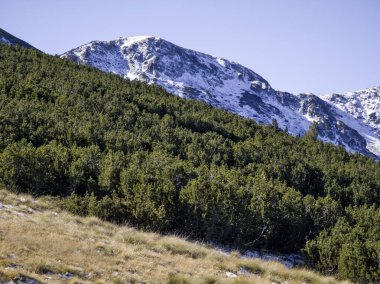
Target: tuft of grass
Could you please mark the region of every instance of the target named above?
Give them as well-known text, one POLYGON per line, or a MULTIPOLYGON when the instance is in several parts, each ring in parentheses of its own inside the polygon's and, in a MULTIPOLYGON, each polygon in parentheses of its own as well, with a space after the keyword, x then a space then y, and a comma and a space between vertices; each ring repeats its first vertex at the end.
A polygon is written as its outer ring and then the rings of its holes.
POLYGON ((138 233, 136 232, 132 234, 128 234, 124 236, 124 242, 128 244, 137 245, 146 245, 149 241, 149 240, 146 235, 147 234, 142 233, 138 233))
POLYGON ((241 269, 245 270, 250 273, 255 274, 261 275, 265 273, 266 271, 258 261, 252 260, 250 261, 245 261, 238 264, 238 268, 241 269))
POLYGON ((115 279, 114 277, 111 281, 113 282, 111 283, 118 284, 124 284, 129 282, 126 282, 123 278, 117 277, 115 279))
POLYGON ((202 250, 195 246, 193 246, 188 243, 186 243, 181 240, 176 239, 172 237, 173 238, 164 238, 161 242, 161 247, 172 254, 182 255, 193 258, 193 259, 204 258, 207 254, 206 252, 202 250))
MULTIPOLYGON (((235 284, 255 284, 255 283, 259 284, 261 282, 257 282, 251 279, 249 279, 238 277, 240 278, 236 278, 233 282, 235 284)), ((272 282, 271 284, 273 284, 272 282)))
POLYGON ((60 273, 61 271, 57 269, 57 268, 50 264, 44 263, 36 263, 33 268, 33 272, 37 274, 49 274, 60 273))
POLYGON ((114 256, 115 254, 114 250, 111 248, 103 245, 99 245, 95 247, 97 252, 106 256, 114 256))
POLYGON ((240 252, 235 250, 236 251, 233 251, 229 254, 233 257, 240 258, 241 256, 240 252))
POLYGON ((21 273, 17 271, 12 270, 2 271, 0 269, 0 283, 30 283, 30 281, 35 281, 38 283, 42 283, 41 279, 32 275, 29 273, 21 273))
POLYGON ((12 281, 14 279, 18 276, 18 272, 10 270, 5 271, 1 271, 0 269, 0 283, 5 282, 5 283, 8 282, 12 281))
POLYGON ((202 282, 206 284, 214 284, 218 283, 218 281, 215 277, 209 276, 208 276, 204 278, 202 282))
POLYGON ((167 283, 170 284, 188 284, 190 283, 189 279, 184 276, 179 274, 175 275, 171 275, 173 274, 169 275, 167 283))

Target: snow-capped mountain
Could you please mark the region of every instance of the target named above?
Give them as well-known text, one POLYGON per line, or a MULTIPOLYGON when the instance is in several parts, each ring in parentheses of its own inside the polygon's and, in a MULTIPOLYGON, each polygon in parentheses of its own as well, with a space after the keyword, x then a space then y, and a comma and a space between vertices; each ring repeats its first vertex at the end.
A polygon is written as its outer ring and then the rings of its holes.
POLYGON ((378 154, 380 147, 379 139, 380 135, 380 86, 359 91, 353 92, 349 92, 345 94, 331 94, 323 98, 338 109, 337 113, 345 122, 349 126, 357 130, 367 141, 367 148, 372 152, 378 154))
POLYGON ((333 95, 320 98, 312 94, 302 94, 296 95, 285 92, 274 90, 266 80, 251 70, 237 63, 227 60, 180 47, 165 40, 156 37, 142 36, 136 37, 122 38, 111 41, 94 41, 74 49, 62 55, 62 57, 131 79, 141 80, 151 84, 158 84, 170 92, 181 97, 200 100, 212 105, 255 120, 260 123, 269 124, 276 119, 280 128, 287 129, 292 135, 302 135, 306 133, 310 125, 315 120, 318 124, 318 136, 321 140, 344 146, 348 150, 377 158, 380 157, 380 135, 379 88, 370 89, 345 95, 333 95))
POLYGON ((26 42, 12 35, 4 30, 0 28, 0 43, 11 45, 16 45, 21 46, 25 48, 30 48, 37 49, 33 47, 33 46, 26 42))

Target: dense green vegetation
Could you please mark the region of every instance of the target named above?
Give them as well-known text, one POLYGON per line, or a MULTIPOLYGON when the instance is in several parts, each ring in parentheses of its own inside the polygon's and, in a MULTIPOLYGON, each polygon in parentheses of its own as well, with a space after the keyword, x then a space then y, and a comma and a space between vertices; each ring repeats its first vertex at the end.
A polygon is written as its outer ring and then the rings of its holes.
POLYGON ((175 232, 195 238, 245 248, 253 247, 285 251, 302 250, 310 260, 312 266, 326 273, 331 273, 363 283, 374 282, 380 280, 380 164, 369 158, 345 152, 343 148, 316 141, 313 129, 303 138, 293 137, 277 129, 276 125, 261 126, 250 120, 218 110, 199 102, 184 100, 169 94, 158 87, 130 81, 64 60, 30 50, 0 45, 0 179, 10 190, 41 195, 47 194, 64 197, 63 206, 73 212, 83 215, 92 214, 113 222, 124 223, 162 232, 175 232))

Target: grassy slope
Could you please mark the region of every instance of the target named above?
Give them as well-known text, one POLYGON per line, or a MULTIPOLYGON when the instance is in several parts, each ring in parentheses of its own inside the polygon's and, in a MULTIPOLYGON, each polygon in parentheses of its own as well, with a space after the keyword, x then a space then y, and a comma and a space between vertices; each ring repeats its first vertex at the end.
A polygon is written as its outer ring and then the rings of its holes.
POLYGON ((37 200, 25 195, 14 195, 5 190, 0 190, 0 282, 16 279, 22 275, 35 279, 43 283, 166 283, 245 283, 338 283, 333 278, 323 277, 310 271, 294 269, 289 270, 279 263, 243 259, 236 253, 225 255, 210 247, 193 243, 178 237, 161 235, 139 231, 127 226, 117 226, 92 217, 83 218, 71 215, 58 209, 54 200, 44 199, 37 200), (227 272, 237 273, 238 277, 233 278, 227 277, 227 272), (241 267, 245 267, 246 275, 240 275, 241 267))

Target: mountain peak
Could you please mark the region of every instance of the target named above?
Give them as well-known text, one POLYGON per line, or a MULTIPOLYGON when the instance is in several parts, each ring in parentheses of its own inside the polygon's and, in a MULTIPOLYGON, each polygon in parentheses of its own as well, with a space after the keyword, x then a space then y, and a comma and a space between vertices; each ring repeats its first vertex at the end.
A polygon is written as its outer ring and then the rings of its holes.
POLYGON ((121 37, 115 42, 121 42, 125 44, 130 44, 148 42, 156 42, 162 40, 161 38, 153 36, 132 36, 130 37, 121 37))

